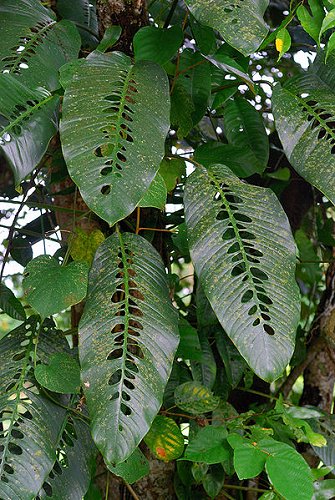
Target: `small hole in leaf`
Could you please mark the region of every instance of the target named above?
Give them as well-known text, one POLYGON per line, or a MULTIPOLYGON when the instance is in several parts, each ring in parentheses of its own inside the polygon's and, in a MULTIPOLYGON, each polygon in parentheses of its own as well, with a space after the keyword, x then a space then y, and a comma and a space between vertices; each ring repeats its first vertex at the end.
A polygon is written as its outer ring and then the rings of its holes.
POLYGON ((108 174, 112 173, 113 169, 113 167, 104 167, 100 172, 101 175, 104 176, 108 175, 108 174))
POLYGON ((122 403, 121 404, 121 412, 126 416, 127 416, 131 415, 132 411, 126 404, 122 403))
MULTIPOLYGON (((124 381, 124 385, 130 390, 136 389, 135 388, 135 387, 133 383, 126 379, 124 381)), ((134 378, 136 378, 133 375, 131 376, 134 378)))
POLYGON ((127 392, 123 391, 122 392, 122 399, 126 401, 129 401, 131 399, 127 392))
POLYGON ((242 303, 246 303, 250 301, 252 299, 253 295, 253 291, 252 290, 248 290, 242 295, 241 300, 242 303))
POLYGON ((107 195, 109 194, 111 190, 111 186, 109 185, 105 185, 101 188, 101 192, 103 195, 107 195))
POLYGON ((108 356, 107 359, 109 360, 113 360, 121 358, 123 354, 123 349, 115 349, 117 350, 113 350, 108 356))
POLYGON ((113 385, 119 383, 122 377, 122 371, 123 370, 119 369, 115 371, 110 378, 108 383, 110 384, 108 385, 113 385))
POLYGON ((43 482, 43 489, 45 492, 47 496, 48 497, 52 497, 53 493, 53 491, 51 485, 49 483, 45 482, 44 484, 43 482))
POLYGON ((251 307, 248 312, 248 316, 249 314, 250 316, 256 313, 257 309, 257 306, 255 305, 251 307))
POLYGON ((263 327, 264 331, 268 334, 272 336, 273 334, 274 336, 275 332, 273 328, 269 325, 268 324, 264 324, 263 327))
POLYGON ((14 474, 14 470, 13 467, 8 464, 5 464, 3 467, 3 469, 6 473, 10 474, 14 474))
POLYGON ((256 318, 254 322, 251 324, 254 326, 258 326, 260 323, 260 319, 258 318, 256 318))
POLYGON ((16 444, 11 442, 8 444, 8 448, 9 452, 15 455, 21 455, 23 452, 22 448, 16 444))
POLYGON ((234 238, 235 234, 235 232, 233 228, 232 227, 228 227, 224 232, 222 236, 222 240, 225 241, 227 241, 234 238))
POLYGON ((268 280, 268 275, 266 273, 259 269, 254 267, 251 267, 250 269, 253 276, 263 281, 268 280))
POLYGON ((119 398, 119 394, 120 393, 116 392, 110 397, 110 401, 113 401, 119 398))

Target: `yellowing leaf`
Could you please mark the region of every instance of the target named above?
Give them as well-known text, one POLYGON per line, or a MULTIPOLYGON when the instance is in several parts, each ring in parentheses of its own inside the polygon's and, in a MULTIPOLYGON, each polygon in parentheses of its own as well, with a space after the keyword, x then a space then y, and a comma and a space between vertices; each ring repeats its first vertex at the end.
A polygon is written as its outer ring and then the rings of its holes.
POLYGON ((290 49, 291 43, 291 38, 289 33, 287 29, 285 28, 278 32, 275 42, 276 49, 279 53, 278 60, 279 61, 284 54, 290 49))
POLYGON ((147 445, 157 458, 166 462, 177 458, 181 456, 184 450, 184 439, 179 427, 173 419, 163 416, 157 416, 154 421, 148 433, 144 439, 147 445))
POLYGON ((89 234, 80 228, 76 228, 75 233, 73 237, 70 242, 70 254, 73 260, 77 261, 86 262, 91 266, 97 247, 103 242, 105 238, 102 232, 98 229, 93 230, 89 234))

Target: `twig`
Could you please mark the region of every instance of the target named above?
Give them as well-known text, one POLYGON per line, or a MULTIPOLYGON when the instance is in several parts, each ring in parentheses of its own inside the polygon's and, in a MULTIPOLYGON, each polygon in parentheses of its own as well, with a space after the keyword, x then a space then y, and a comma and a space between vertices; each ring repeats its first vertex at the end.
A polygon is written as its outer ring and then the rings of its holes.
POLYGON ((178 4, 178 0, 173 0, 173 2, 172 4, 169 12, 164 23, 163 28, 168 28, 168 27, 173 16, 175 10, 178 4))
POLYGON ((140 499, 131 486, 131 485, 125 482, 126 487, 131 494, 132 496, 135 500, 140 500, 140 499))
POLYGON ((136 215, 136 229, 135 234, 138 234, 140 229, 140 207, 137 207, 136 212, 137 210, 136 215))
POLYGON ((264 492, 270 491, 265 489, 259 488, 251 487, 236 485, 232 485, 224 484, 223 488, 239 490, 245 491, 249 491, 264 492))

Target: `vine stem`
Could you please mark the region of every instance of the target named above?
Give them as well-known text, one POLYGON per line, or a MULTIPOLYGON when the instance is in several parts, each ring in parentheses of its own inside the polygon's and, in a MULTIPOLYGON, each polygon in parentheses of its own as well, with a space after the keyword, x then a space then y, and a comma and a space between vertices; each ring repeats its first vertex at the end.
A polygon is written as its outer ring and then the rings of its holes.
POLYGON ((135 492, 131 485, 125 482, 126 487, 132 496, 135 500, 140 500, 140 499, 136 493, 135 492))

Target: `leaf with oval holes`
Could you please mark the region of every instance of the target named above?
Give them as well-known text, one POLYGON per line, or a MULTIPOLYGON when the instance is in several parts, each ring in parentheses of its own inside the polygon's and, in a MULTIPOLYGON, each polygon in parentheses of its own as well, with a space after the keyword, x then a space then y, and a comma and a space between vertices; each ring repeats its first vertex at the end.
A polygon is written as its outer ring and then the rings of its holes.
POLYGON ((136 448, 132 454, 124 461, 114 466, 111 464, 107 463, 109 470, 114 474, 121 477, 126 483, 131 484, 137 481, 143 477, 149 474, 150 470, 149 463, 148 461, 139 448, 136 448))
POLYGON ((64 353, 55 353, 50 358, 47 364, 40 364, 35 367, 35 377, 39 384, 44 387, 53 392, 68 394, 66 393, 73 394, 78 393, 80 388, 80 368, 76 360, 71 355, 64 353))
POLYGON ((49 141, 57 131, 59 97, 53 96, 45 89, 41 88, 32 90, 22 84, 11 75, 7 74, 0 74, 0 105, 1 113, 0 136, 0 147, 7 158, 13 171, 16 185, 17 185, 35 168, 42 158, 48 146, 49 141))
POLYGON ((258 376, 269 381, 277 379, 287 365, 293 353, 300 308, 299 292, 295 279, 296 250, 287 218, 275 195, 271 190, 249 185, 238 179, 225 165, 214 165, 206 169, 200 167, 187 178, 184 197, 186 222, 191 255, 198 277, 216 315, 225 330, 240 352, 258 376))
POLYGON ((80 37, 76 28, 71 21, 65 20, 58 23, 51 16, 51 10, 47 9, 37 0, 21 0, 18 4, 17 0, 2 0, 0 6, 0 29, 1 35, 0 58, 0 72, 8 73, 19 80, 21 84, 33 89, 43 87, 53 91, 60 87, 58 71, 60 67, 69 61, 78 57, 80 46, 80 37))
POLYGON ((268 30, 263 18, 264 13, 268 5, 268 0, 217 0, 214 2, 211 0, 184 0, 193 16, 200 22, 220 32, 225 41, 238 50, 243 54, 247 56, 256 51, 267 34, 268 30))
POLYGON ((24 321, 26 318, 26 314, 24 308, 19 300, 15 296, 11 290, 6 286, 0 282, 0 309, 5 313, 11 317, 15 319, 24 321))
POLYGON ((165 138, 169 128, 169 113, 170 103, 167 76, 160 66, 148 61, 142 61, 133 65, 129 57, 119 52, 103 54, 95 52, 74 69, 74 74, 66 87, 63 105, 63 116, 61 124, 61 137, 64 155, 70 175, 79 188, 84 200, 92 210, 111 225, 124 218, 133 211, 149 187, 155 176, 164 155, 165 138))
POLYGON ((179 427, 173 419, 160 415, 158 415, 153 422, 151 427, 144 439, 146 444, 158 459, 167 462, 179 458, 182 454, 184 450, 184 438, 179 427))
POLYGON ((23 286, 27 302, 44 318, 61 311, 83 300, 86 295, 88 272, 88 264, 81 262, 72 262, 66 266, 60 266, 55 258, 46 255, 42 255, 32 260, 26 267, 23 282, 23 286))
POLYGON ((136 62, 147 60, 163 65, 166 63, 175 55, 183 40, 183 31, 177 24, 167 29, 163 28, 158 28, 154 26, 146 26, 137 31, 133 39, 134 56, 136 62))
POLYGON ((164 209, 166 201, 167 195, 167 190, 164 179, 158 171, 156 175, 151 183, 148 189, 144 195, 141 199, 138 205, 140 207, 152 207, 157 208, 161 210, 164 209))
POLYGON ((305 179, 320 190, 331 202, 335 205, 335 178, 334 174, 335 142, 335 131, 333 126, 335 114, 335 96, 334 92, 335 74, 335 54, 330 54, 326 66, 323 61, 324 54, 320 54, 303 76, 288 81, 283 87, 276 85, 273 92, 273 111, 279 136, 283 145, 286 156, 296 171, 305 179))
POLYGON ((208 388, 197 382, 189 381, 177 386, 174 393, 175 403, 181 409, 195 415, 199 415, 214 410, 219 404, 220 398, 213 395, 213 394, 208 388))
POLYGON ((0 341, 0 355, 1 359, 0 374, 0 417, 2 421, 6 421, 6 427, 0 429, 0 497, 6 499, 12 499, 35 498, 56 461, 55 451, 58 447, 62 432, 64 421, 67 416, 66 410, 55 404, 41 392, 34 378, 34 354, 37 361, 45 362, 52 353, 68 350, 67 341, 60 331, 56 330, 53 321, 46 320, 39 330, 38 316, 31 316, 27 321, 11 332, 0 341))
POLYGON ((104 241, 97 251, 90 274, 89 281, 88 297, 79 328, 79 352, 82 370, 82 381, 91 418, 92 435, 99 449, 108 463, 117 464, 127 459, 147 433, 161 405, 165 386, 169 377, 178 342, 178 315, 170 301, 167 278, 162 260, 156 250, 143 238, 134 234, 115 234, 104 241))
POLYGON ((209 464, 219 463, 228 460, 231 453, 230 448, 227 442, 227 438, 228 434, 225 426, 215 426, 208 425, 198 431, 196 435, 191 439, 186 449, 183 460, 187 460, 209 464))

